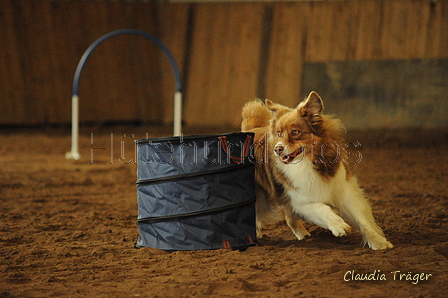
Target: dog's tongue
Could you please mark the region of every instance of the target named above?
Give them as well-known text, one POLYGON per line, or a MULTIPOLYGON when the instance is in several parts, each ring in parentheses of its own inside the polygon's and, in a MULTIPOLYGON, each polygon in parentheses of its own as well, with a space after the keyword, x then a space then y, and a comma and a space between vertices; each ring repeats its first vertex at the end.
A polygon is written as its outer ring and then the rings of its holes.
POLYGON ((299 149, 295 151, 289 155, 288 155, 281 157, 281 161, 285 164, 287 164, 291 162, 296 156, 302 152, 302 148, 299 148, 299 149))
POLYGON ((290 155, 286 156, 281 157, 281 161, 285 164, 288 164, 290 161, 290 155))

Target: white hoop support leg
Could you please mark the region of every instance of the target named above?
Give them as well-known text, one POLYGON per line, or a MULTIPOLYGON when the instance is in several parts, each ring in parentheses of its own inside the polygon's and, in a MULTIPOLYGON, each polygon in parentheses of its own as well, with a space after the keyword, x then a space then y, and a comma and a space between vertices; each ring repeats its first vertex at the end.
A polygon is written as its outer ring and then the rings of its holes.
POLYGON ((66 159, 70 159, 79 160, 80 158, 79 150, 78 145, 79 123, 79 98, 77 95, 73 95, 72 98, 72 140, 71 151, 66 153, 65 155, 66 159))
POLYGON ((173 131, 174 136, 180 136, 182 132, 182 95, 181 91, 176 91, 174 95, 174 133, 173 131))

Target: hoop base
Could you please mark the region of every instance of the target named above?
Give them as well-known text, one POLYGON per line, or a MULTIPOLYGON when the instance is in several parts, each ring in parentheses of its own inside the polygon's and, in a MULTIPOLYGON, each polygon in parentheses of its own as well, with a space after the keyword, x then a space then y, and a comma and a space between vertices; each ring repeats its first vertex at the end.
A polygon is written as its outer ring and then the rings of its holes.
POLYGON ((69 151, 71 152, 66 152, 65 157, 67 158, 65 159, 70 159, 79 160, 81 156, 80 155, 78 152, 69 151))

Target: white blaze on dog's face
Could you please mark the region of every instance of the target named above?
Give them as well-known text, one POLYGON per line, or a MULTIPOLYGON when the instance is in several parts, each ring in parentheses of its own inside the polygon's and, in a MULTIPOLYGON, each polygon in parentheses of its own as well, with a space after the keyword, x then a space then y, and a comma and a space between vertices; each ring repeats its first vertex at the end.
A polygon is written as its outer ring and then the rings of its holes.
POLYGON ((307 154, 313 154, 313 147, 316 143, 316 133, 318 132, 320 123, 322 122, 321 115, 323 108, 323 104, 321 99, 317 93, 313 91, 309 95, 306 100, 300 103, 295 109, 291 109, 267 100, 266 105, 272 114, 271 127, 271 134, 278 139, 273 152, 278 156, 282 163, 287 164, 293 161, 298 162, 307 154))

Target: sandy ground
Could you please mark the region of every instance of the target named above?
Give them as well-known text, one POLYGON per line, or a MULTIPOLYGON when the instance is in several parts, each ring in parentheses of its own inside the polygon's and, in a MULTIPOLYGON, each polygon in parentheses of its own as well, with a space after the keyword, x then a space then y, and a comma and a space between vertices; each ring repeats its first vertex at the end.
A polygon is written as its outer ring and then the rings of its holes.
MULTIPOLYGON (((284 223, 268 227, 258 245, 244 251, 218 250, 168 253, 157 249, 134 249, 137 236, 136 166, 133 162, 133 139, 170 134, 168 129, 123 127, 82 128, 80 140, 82 158, 78 161, 65 160, 64 153, 70 149, 69 131, 65 129, 4 129, 0 131, 0 297, 307 297, 448 297, 448 211, 448 187, 446 179, 448 172, 448 130, 375 130, 352 132, 348 135, 350 141, 359 141, 362 158, 354 167, 361 184, 372 203, 374 214, 395 248, 387 251, 373 251, 361 246, 361 236, 355 231, 344 238, 335 238, 326 230, 308 225, 312 237, 298 242, 284 223), (357 281, 362 276, 375 280, 357 281)), ((186 133, 199 133, 192 128, 186 133)))

